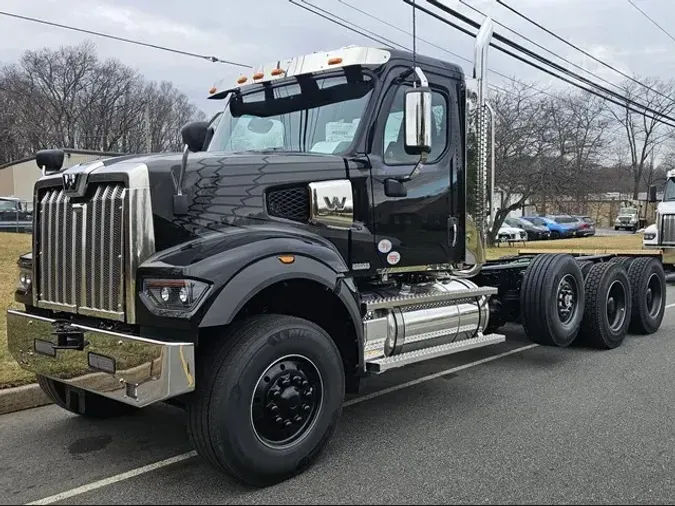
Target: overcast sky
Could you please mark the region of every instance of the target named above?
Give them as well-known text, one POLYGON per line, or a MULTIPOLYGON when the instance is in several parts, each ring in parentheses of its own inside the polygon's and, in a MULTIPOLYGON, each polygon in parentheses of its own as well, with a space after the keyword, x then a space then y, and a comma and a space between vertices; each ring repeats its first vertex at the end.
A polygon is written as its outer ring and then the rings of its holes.
MULTIPOLYGON (((0 10, 108 33, 183 50, 251 64, 261 63, 352 44, 377 45, 342 27, 335 25, 284 0, 11 0, 2 0, 0 10)), ((506 0, 509 4, 594 55, 626 72, 668 78, 675 78, 675 42, 654 27, 625 0, 506 0)), ((218 104, 205 98, 214 82, 225 78, 233 80, 246 70, 65 30, 0 16, 0 62, 16 61, 24 50, 73 44, 88 40, 95 42, 102 57, 114 57, 137 69, 149 79, 171 81, 208 114, 216 112, 218 104)), ((411 8, 400 0, 332 0, 307 0, 312 3, 406 46, 411 46, 411 38, 350 8, 347 3, 372 13, 382 20, 409 31, 411 27, 411 8)), ((618 81, 621 77, 525 22, 491 0, 466 0, 497 20, 609 80, 618 81)), ((472 57, 472 39, 421 13, 418 17, 418 36, 468 58, 472 57)), ((492 50, 489 65, 500 72, 545 85, 550 84, 550 77, 492 50)), ((675 36, 675 0, 632 0, 671 33, 675 36)), ((455 57, 420 41, 417 49, 427 54, 456 61, 455 57)), ((482 18, 455 0, 440 0, 477 20, 482 18)), ((469 63, 459 60, 466 72, 470 72, 469 63)), ((424 0, 417 0, 420 5, 434 9, 424 0)))

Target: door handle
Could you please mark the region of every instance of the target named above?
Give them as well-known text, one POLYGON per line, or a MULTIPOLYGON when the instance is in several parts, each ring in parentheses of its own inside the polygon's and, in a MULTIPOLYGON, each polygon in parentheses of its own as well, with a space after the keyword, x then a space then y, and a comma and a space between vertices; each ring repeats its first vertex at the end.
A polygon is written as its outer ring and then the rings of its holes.
POLYGON ((457 242, 458 232, 457 219, 453 217, 448 218, 448 242, 453 248, 456 247, 457 242))

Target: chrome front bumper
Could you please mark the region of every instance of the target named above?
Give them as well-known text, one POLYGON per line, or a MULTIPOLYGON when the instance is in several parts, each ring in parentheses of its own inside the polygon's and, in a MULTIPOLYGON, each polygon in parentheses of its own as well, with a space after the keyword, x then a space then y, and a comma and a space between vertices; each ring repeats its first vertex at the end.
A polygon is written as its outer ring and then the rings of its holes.
POLYGON ((193 391, 195 387, 194 344, 178 342, 165 342, 72 324, 71 329, 82 333, 84 340, 83 350, 65 349, 53 349, 57 339, 53 334, 55 330, 55 320, 37 316, 14 310, 7 310, 7 334, 9 351, 22 368, 37 374, 138 407, 142 407, 193 391))

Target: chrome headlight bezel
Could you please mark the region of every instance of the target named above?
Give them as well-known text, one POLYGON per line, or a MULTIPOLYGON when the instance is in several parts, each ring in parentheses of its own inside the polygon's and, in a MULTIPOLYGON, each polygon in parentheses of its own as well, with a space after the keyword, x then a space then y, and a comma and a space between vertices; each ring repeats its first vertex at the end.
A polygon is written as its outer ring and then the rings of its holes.
POLYGON ((140 296, 141 300, 150 312, 158 316, 185 317, 194 313, 205 299, 211 288, 210 284, 204 281, 188 278, 173 279, 169 278, 153 278, 143 278, 140 296))

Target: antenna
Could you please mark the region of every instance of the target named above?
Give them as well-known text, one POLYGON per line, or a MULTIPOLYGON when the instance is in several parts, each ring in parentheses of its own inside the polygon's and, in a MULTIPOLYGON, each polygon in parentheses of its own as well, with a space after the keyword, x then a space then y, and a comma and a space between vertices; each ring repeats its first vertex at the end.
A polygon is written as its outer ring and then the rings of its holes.
POLYGON ((415 3, 416 0, 412 0, 412 25, 413 23, 412 32, 412 41, 413 63, 413 68, 416 68, 416 13, 417 9, 415 3))

